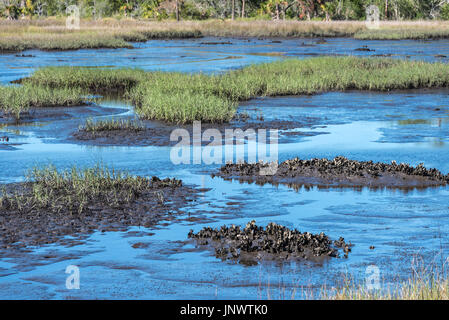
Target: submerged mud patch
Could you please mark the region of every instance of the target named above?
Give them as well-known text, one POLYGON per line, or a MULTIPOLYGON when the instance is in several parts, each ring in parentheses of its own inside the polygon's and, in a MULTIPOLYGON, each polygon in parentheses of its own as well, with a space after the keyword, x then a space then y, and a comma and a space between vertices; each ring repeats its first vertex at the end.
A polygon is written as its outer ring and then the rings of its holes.
POLYGON ((194 188, 183 185, 182 181, 174 179, 161 179, 155 177, 148 179, 148 184, 138 190, 134 190, 130 200, 130 194, 123 191, 106 190, 91 197, 84 203, 81 210, 78 204, 77 193, 65 194, 54 189, 49 193, 52 197, 46 206, 36 202, 36 193, 43 194, 38 189, 42 187, 32 182, 6 185, 0 200, 0 249, 23 248, 29 246, 48 244, 62 241, 67 244, 67 239, 63 236, 74 236, 73 241, 76 242, 96 230, 103 232, 108 231, 123 231, 132 226, 151 227, 163 220, 170 220, 175 219, 175 215, 182 213, 182 208, 196 199, 197 192, 194 188))
POLYGON ((286 227, 273 223, 268 224, 266 228, 256 225, 254 219, 242 229, 238 226, 232 225, 231 227, 223 226, 219 229, 213 229, 209 227, 204 228, 195 234, 192 229, 187 237, 194 239, 199 246, 208 246, 215 250, 216 257, 225 260, 231 260, 248 265, 254 265, 261 261, 287 261, 307 259, 308 260, 319 260, 328 257, 339 257, 339 249, 342 249, 346 258, 351 250, 352 244, 347 244, 342 237, 335 241, 330 240, 324 233, 317 234, 313 234, 306 232, 302 233, 295 229, 292 230, 286 227))
POLYGON ((260 183, 286 184, 299 186, 303 185, 308 186, 312 185, 323 186, 350 187, 367 187, 378 188, 382 187, 401 188, 416 188, 446 185, 449 181, 449 175, 444 175, 436 169, 426 169, 422 163, 415 167, 402 163, 398 164, 393 160, 391 164, 381 163, 375 163, 371 161, 362 161, 350 160, 344 157, 337 157, 332 160, 326 159, 320 159, 302 160, 297 158, 283 162, 277 166, 273 163, 257 163, 225 164, 216 175, 226 179, 231 179, 235 178, 244 181, 260 183))
POLYGON ((21 113, 20 121, 9 115, 5 114, 0 111, 0 124, 14 125, 18 125, 26 123, 56 121, 85 117, 101 116, 118 114, 126 111, 125 109, 105 107, 90 102, 72 106, 46 107, 36 108, 32 108, 29 110, 21 113))
MULTIPOLYGON (((79 142, 84 142, 88 144, 99 145, 126 146, 138 146, 155 145, 162 146, 169 143, 169 139, 166 140, 161 135, 161 131, 166 131, 162 128, 145 128, 138 131, 130 129, 119 129, 99 131, 91 132, 83 130, 79 130, 73 134, 73 138, 79 142)), ((169 138, 169 132, 167 132, 169 138)))
MULTIPOLYGON (((194 130, 192 124, 188 125, 176 125, 150 121, 140 120, 141 124, 145 124, 145 129, 137 131, 132 129, 119 129, 90 132, 85 130, 78 130, 72 134, 70 140, 85 144, 94 145, 117 146, 175 146, 179 141, 171 141, 170 137, 173 131, 181 129, 186 131, 190 137, 194 138, 194 130)), ((272 120, 266 121, 262 117, 254 119, 248 118, 243 115, 238 115, 229 123, 220 124, 206 123, 201 123, 201 133, 209 129, 216 129, 221 133, 222 141, 216 141, 212 139, 209 141, 202 141, 203 146, 212 143, 232 143, 226 140, 225 130, 233 130, 240 129, 245 134, 257 133, 258 130, 264 129, 268 131, 274 128, 281 131, 278 142, 281 143, 286 143, 297 140, 298 136, 311 136, 321 134, 320 132, 311 132, 291 131, 291 130, 310 126, 309 123, 290 120, 272 120)))

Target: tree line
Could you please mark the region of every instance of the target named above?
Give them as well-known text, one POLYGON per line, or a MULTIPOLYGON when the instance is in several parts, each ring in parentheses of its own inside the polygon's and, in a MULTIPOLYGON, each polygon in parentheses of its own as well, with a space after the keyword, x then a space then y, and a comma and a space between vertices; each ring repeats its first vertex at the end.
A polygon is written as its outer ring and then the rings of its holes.
POLYGON ((219 19, 232 19, 247 18, 270 19, 325 20, 366 20, 366 7, 373 5, 378 7, 381 20, 449 19, 449 0, 0 0, 0 16, 9 19, 18 19, 53 16, 62 16, 67 14, 67 8, 73 5, 78 6, 81 17, 99 19, 106 17, 127 17, 159 20, 168 19, 184 19, 203 20, 212 18, 219 19))

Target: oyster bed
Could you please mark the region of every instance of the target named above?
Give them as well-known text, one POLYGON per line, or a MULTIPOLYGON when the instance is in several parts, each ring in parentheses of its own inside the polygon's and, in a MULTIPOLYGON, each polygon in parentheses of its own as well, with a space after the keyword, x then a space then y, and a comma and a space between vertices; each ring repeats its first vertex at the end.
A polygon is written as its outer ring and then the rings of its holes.
POLYGON ((415 167, 402 163, 398 164, 394 161, 389 164, 370 161, 361 161, 351 160, 341 156, 333 159, 318 159, 302 160, 298 158, 287 160, 279 164, 273 163, 249 163, 225 164, 215 176, 231 179, 235 178, 251 182, 262 183, 329 186, 350 187, 366 186, 371 187, 395 187, 399 188, 440 186, 445 185, 449 182, 449 175, 445 175, 436 169, 426 169, 422 163, 415 167))
POLYGON ((333 241, 323 233, 318 234, 314 234, 307 232, 302 233, 295 229, 290 229, 284 226, 273 223, 269 223, 265 229, 261 226, 257 226, 253 219, 242 229, 238 226, 233 225, 229 227, 223 226, 219 229, 213 229, 207 226, 195 234, 192 229, 187 237, 195 240, 199 246, 211 246, 214 248, 216 257, 225 260, 233 260, 243 264, 254 265, 263 260, 299 260, 303 259, 312 260, 319 260, 319 258, 332 257, 340 257, 339 249, 343 251, 346 258, 351 250, 352 244, 347 244, 341 236, 339 240, 333 241))

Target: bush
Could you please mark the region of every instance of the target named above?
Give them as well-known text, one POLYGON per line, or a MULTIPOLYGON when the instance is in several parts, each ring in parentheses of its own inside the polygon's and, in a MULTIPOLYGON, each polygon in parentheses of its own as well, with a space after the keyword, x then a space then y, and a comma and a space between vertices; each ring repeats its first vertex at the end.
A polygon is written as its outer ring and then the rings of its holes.
POLYGON ((446 3, 446 4, 442 6, 440 13, 440 15, 441 19, 445 20, 449 20, 449 3, 446 3))
POLYGON ((181 16, 183 19, 200 20, 204 20, 208 19, 212 16, 212 12, 210 8, 207 9, 197 6, 194 1, 187 1, 182 4, 181 11, 181 16))

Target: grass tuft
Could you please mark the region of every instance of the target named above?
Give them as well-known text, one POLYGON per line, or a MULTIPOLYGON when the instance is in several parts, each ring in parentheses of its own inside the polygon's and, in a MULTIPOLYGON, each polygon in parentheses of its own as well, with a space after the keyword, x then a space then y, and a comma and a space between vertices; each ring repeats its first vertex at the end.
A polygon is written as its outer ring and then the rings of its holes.
POLYGON ((25 84, 44 86, 53 88, 72 87, 76 87, 89 90, 94 93, 101 93, 115 91, 126 91, 133 87, 139 82, 144 80, 149 74, 140 69, 120 68, 116 69, 96 67, 76 67, 64 66, 62 67, 48 67, 37 69, 31 78, 27 78, 22 81, 25 84))
POLYGON ((88 205, 97 203, 101 201, 110 205, 119 207, 124 204, 128 204, 138 198, 140 194, 152 188, 155 183, 159 186, 179 186, 181 181, 173 179, 160 180, 156 178, 135 177, 125 172, 112 170, 100 165, 92 168, 81 169, 75 168, 60 172, 53 166, 32 169, 29 173, 27 179, 31 192, 24 191, 11 194, 3 194, 0 198, 0 209, 15 210, 26 210, 45 209, 50 213, 68 210, 72 213, 80 214, 86 211, 88 205))
POLYGON ((19 87, 13 86, 7 86, 9 87, 0 86, 0 109, 6 116, 11 116, 17 120, 19 120, 22 114, 32 108, 81 105, 85 103, 88 98, 86 98, 86 92, 79 88, 70 88, 66 87, 62 88, 52 88, 45 86, 34 86, 27 85, 19 87))
POLYGON ((94 133, 98 132, 107 131, 124 130, 136 132, 143 131, 147 128, 145 126, 142 122, 128 119, 116 119, 98 120, 94 121, 94 120, 90 118, 86 120, 84 125, 79 127, 79 130, 82 131, 94 133))

